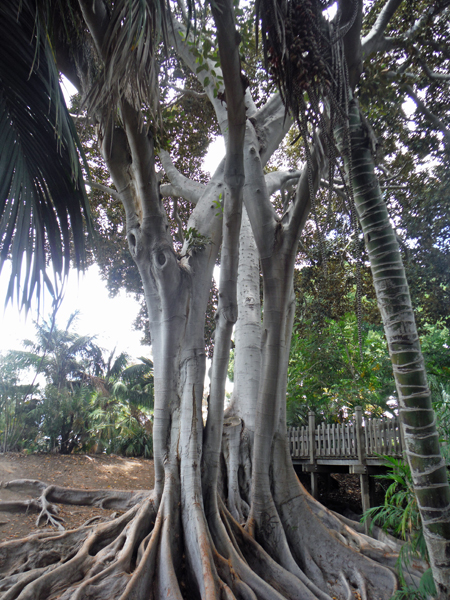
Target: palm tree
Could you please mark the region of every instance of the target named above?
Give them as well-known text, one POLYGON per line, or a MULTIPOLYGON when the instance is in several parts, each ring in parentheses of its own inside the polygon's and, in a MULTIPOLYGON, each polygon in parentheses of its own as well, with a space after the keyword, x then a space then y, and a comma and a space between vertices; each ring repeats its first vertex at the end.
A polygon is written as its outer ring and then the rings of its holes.
POLYGON ((41 437, 48 437, 51 449, 59 447, 61 453, 70 453, 82 440, 88 425, 89 398, 93 391, 87 385, 89 378, 89 372, 100 351, 94 342, 95 336, 87 335, 82 337, 71 329, 78 313, 73 313, 64 329, 60 329, 52 322, 35 323, 37 341, 24 340, 24 344, 27 350, 11 352, 19 367, 23 369, 32 368, 37 376, 43 375, 47 384, 44 391, 42 402, 35 408, 41 419, 41 437))
POLYGON ((70 316, 64 329, 60 329, 50 321, 43 320, 42 325, 35 321, 35 326, 37 341, 24 340, 23 344, 29 350, 14 353, 23 368, 33 368, 39 374, 43 374, 48 382, 58 389, 79 381, 83 373, 91 367, 93 361, 98 354, 98 347, 94 344, 95 336, 91 335, 82 336, 70 330, 77 317, 78 311, 70 316))
POLYGON ((94 443, 95 450, 135 456, 140 455, 151 457, 152 453, 152 420, 153 398, 153 362, 141 356, 140 363, 126 367, 121 358, 125 355, 119 355, 110 367, 111 355, 107 363, 109 376, 103 379, 97 378, 91 378, 91 382, 98 392, 93 400, 93 408, 91 415, 90 444, 94 443), (119 371, 121 364, 124 368, 119 371))
POLYGON ((0 6, 0 143, 0 171, 2 175, 0 189, 0 271, 4 261, 11 258, 13 269, 6 297, 11 300, 16 287, 19 303, 28 307, 35 292, 38 298, 43 281, 54 296, 56 287, 51 283, 46 266, 50 258, 55 275, 67 274, 70 266, 72 241, 76 267, 83 267, 85 255, 85 223, 91 230, 89 207, 78 157, 78 150, 83 155, 73 122, 68 112, 59 84, 59 75, 55 62, 55 49, 51 45, 46 25, 49 15, 50 3, 25 0, 18 2, 2 2, 0 6))
POLYGON ((448 516, 450 508, 450 489, 448 484, 446 464, 441 455, 439 438, 424 361, 416 326, 408 285, 397 238, 374 171, 374 162, 368 138, 357 103, 352 102, 350 112, 350 157, 347 164, 355 192, 355 203, 368 250, 374 285, 390 353, 399 401, 399 413, 402 419, 407 458, 410 465, 418 507, 421 515, 424 533, 436 582, 442 592, 449 583, 438 567, 445 562, 450 546, 448 526, 448 516))
POLYGON ((137 407, 141 407, 149 409, 153 408, 153 393, 154 389, 153 370, 153 361, 144 357, 139 357, 140 362, 126 368, 121 374, 120 380, 114 385, 113 390, 115 396, 125 401, 129 404, 137 407))

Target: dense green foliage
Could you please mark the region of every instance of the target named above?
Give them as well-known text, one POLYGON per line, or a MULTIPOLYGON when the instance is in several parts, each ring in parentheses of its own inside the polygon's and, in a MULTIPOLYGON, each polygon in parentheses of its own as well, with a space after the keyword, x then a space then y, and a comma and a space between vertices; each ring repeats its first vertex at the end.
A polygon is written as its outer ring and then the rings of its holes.
POLYGON ((374 326, 364 326, 361 353, 359 348, 357 323, 354 314, 347 313, 339 320, 326 319, 322 327, 316 327, 304 328, 302 332, 294 331, 292 341, 288 377, 288 422, 292 425, 307 424, 308 411, 314 411, 318 421, 334 422, 346 420, 348 414, 353 414, 355 406, 362 406, 365 413, 378 417, 389 409, 389 399, 395 392, 392 370, 382 329, 374 326))
MULTIPOLYGON (((348 313, 337 319, 324 319, 323 325, 316 326, 313 322, 302 323, 293 333, 288 375, 287 401, 288 405, 288 424, 295 426, 307 424, 308 411, 314 411, 318 422, 331 422, 341 421, 353 414, 355 406, 361 406, 368 416, 377 417, 386 412, 393 414, 397 409, 397 400, 391 364, 382 327, 363 323, 361 350, 359 346, 357 320, 355 314, 348 313)), ((450 387, 450 331, 441 321, 433 325, 424 325, 421 339, 423 352, 432 391, 432 401, 441 408, 442 438, 447 434, 450 412, 448 391, 450 387)))
POLYGON ((3 450, 56 451, 65 454, 77 451, 111 452, 125 455, 151 457, 152 450, 153 365, 149 359, 140 359, 140 364, 128 365, 128 355, 111 353, 107 358, 95 342, 95 336, 81 336, 71 329, 74 319, 73 315, 64 329, 59 329, 53 320, 36 325, 36 342, 24 340, 26 350, 11 352, 0 358, 0 435, 3 450), (32 383, 20 384, 34 375, 32 383))
POLYGON ((32 440, 37 424, 36 420, 33 416, 33 412, 36 407, 36 400, 33 395, 33 385, 25 385, 20 382, 20 370, 12 356, 1 357, 0 364, 0 391, 1 431, 1 448, 3 452, 12 449, 21 447, 21 441, 24 437, 32 440))
POLYGON ((383 482, 388 484, 383 505, 369 509, 364 515, 362 520, 371 519, 371 526, 378 525, 385 531, 402 540, 404 544, 397 560, 397 569, 399 577, 400 589, 393 595, 392 600, 424 600, 436 594, 436 590, 430 568, 424 572, 418 585, 413 585, 407 578, 412 561, 416 558, 420 558, 429 563, 428 554, 423 533, 420 515, 414 493, 412 477, 408 464, 403 461, 390 457, 384 457, 387 462, 388 470, 386 475, 376 476, 383 482))

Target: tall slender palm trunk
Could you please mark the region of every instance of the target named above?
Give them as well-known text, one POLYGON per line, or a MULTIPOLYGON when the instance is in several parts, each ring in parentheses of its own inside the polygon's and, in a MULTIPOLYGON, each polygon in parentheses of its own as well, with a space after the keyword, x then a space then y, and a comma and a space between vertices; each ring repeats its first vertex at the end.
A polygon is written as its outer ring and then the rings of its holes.
POLYGON ((407 456, 410 466, 433 573, 438 590, 439 598, 448 598, 450 591, 450 492, 445 464, 441 456, 435 416, 433 409, 407 282, 399 247, 375 173, 369 137, 362 123, 357 103, 353 100, 350 105, 350 116, 351 162, 347 159, 347 165, 350 169, 356 208, 363 231, 372 271, 377 300, 382 317, 395 377, 407 456))

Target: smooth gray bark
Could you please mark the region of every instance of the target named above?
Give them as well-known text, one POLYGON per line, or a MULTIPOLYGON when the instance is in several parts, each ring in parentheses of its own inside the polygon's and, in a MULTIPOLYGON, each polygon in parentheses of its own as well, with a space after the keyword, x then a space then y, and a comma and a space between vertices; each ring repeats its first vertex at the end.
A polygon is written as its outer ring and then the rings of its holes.
POLYGON ((243 152, 246 118, 246 110, 244 100, 244 90, 241 79, 239 48, 239 38, 234 25, 234 17, 232 4, 225 0, 213 5, 212 10, 218 32, 219 50, 224 77, 225 93, 227 98, 228 130, 224 178, 226 189, 223 198, 223 218, 221 264, 219 287, 219 296, 216 317, 215 346, 211 374, 211 387, 207 421, 205 429, 204 454, 205 473, 203 479, 204 484, 205 502, 212 502, 213 510, 217 510, 217 488, 219 476, 221 447, 221 436, 216 433, 223 431, 224 396, 233 327, 236 321, 238 312, 236 292, 239 261, 239 239, 241 224, 244 177, 243 152))

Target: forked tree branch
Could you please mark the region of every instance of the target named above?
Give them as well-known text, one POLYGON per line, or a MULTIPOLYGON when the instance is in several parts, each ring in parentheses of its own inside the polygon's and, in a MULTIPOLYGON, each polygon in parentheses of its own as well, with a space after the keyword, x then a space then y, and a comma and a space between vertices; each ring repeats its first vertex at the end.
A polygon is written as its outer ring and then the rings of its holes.
POLYGON ((265 175, 265 179, 268 193, 270 197, 276 192, 282 190, 289 182, 291 185, 295 185, 301 175, 302 171, 298 170, 287 171, 277 171, 271 172, 265 175))
POLYGON ((121 198, 119 193, 115 190, 97 182, 91 181, 84 181, 85 185, 98 190, 105 193, 109 195, 115 200, 121 202, 121 198))
POLYGON ((206 92, 197 92, 194 90, 186 88, 178 88, 177 86, 171 85, 170 88, 176 91, 179 95, 172 100, 169 104, 169 106, 177 103, 185 96, 190 96, 194 98, 199 99, 206 98, 207 96, 206 92))
POLYGON ((425 25, 428 23, 429 19, 437 16, 448 9, 450 2, 446 0, 446 1, 438 5, 430 5, 424 12, 421 18, 417 19, 410 29, 403 34, 395 37, 380 37, 375 48, 366 53, 366 48, 363 43, 364 56, 366 56, 371 52, 388 51, 398 47, 402 48, 415 39, 425 25))
POLYGON ((419 48, 414 47, 415 52, 418 59, 419 63, 427 77, 431 80, 438 81, 450 81, 450 74, 439 73, 432 71, 420 54, 419 48))
POLYGON ((362 53, 364 57, 366 57, 373 53, 380 50, 384 39, 384 33, 390 21, 401 4, 403 0, 388 0, 379 15, 370 32, 362 39, 362 53))
MULTIPOLYGON (((187 30, 186 27, 171 15, 172 25, 169 29, 169 38, 171 38, 174 46, 177 50, 178 55, 186 65, 195 75, 203 87, 215 111, 219 124, 223 128, 227 118, 226 111, 226 107, 222 101, 215 95, 214 91, 219 82, 217 75, 222 75, 221 69, 215 66, 211 60, 207 59, 203 63, 207 66, 207 70, 203 70, 198 73, 195 72, 199 65, 196 61, 196 57, 193 53, 185 38, 187 30), (212 71, 216 72, 216 76, 212 76, 212 71)), ((192 34, 190 32, 188 41, 193 42, 192 34)))
POLYGON ((190 179, 181 174, 176 168, 168 152, 164 150, 160 150, 158 155, 165 172, 172 186, 163 185, 160 189, 162 195, 165 196, 173 196, 172 195, 184 198, 190 202, 196 204, 206 188, 206 186, 190 179))

